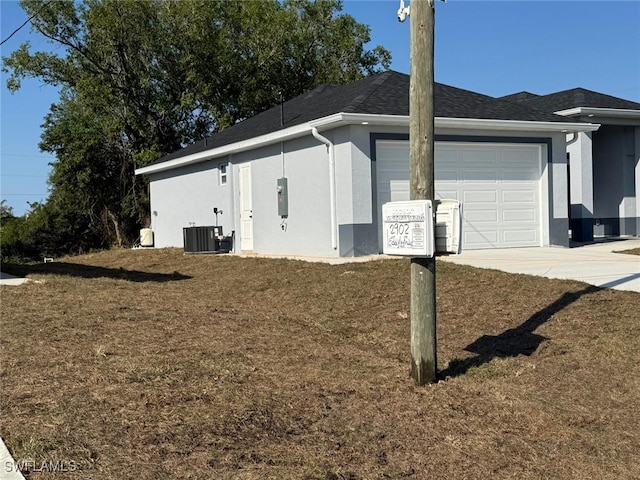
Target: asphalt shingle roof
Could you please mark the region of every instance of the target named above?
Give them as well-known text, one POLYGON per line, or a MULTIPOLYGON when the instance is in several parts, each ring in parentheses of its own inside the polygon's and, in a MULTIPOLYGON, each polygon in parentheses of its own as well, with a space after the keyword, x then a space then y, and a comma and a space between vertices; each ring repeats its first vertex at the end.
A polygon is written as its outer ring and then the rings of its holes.
POLYGON ((640 110, 640 103, 635 102, 581 88, 576 88, 541 96, 521 92, 503 97, 500 99, 512 101, 547 112, 555 112, 580 107, 623 109, 640 110))
MULTIPOLYGON (((338 113, 352 113, 409 116, 409 75, 393 71, 387 71, 366 77, 353 83, 345 85, 323 85, 286 102, 282 105, 285 123, 281 124, 281 107, 277 106, 245 120, 209 137, 163 157, 154 163, 159 163, 214 148, 220 147, 308 122, 338 113)), ((570 122, 571 120, 524 105, 437 83, 434 87, 434 108, 436 117, 551 122, 570 122)))
POLYGON ((516 102, 520 102, 534 98, 539 97, 539 95, 531 93, 532 92, 523 91, 516 93, 512 94, 501 97, 499 97, 500 99, 505 100, 516 102))

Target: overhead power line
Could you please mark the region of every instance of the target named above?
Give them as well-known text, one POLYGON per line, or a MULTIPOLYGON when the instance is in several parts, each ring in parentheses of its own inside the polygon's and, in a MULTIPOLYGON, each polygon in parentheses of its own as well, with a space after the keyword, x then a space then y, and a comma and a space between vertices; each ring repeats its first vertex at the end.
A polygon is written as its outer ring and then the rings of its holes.
POLYGON ((10 35, 0 42, 0 46, 2 45, 6 42, 14 35, 18 32, 34 18, 40 13, 40 11, 50 4, 52 0, 50 0, 50 1, 44 4, 41 9, 40 9, 35 13, 29 17, 26 21, 13 31, 10 35))

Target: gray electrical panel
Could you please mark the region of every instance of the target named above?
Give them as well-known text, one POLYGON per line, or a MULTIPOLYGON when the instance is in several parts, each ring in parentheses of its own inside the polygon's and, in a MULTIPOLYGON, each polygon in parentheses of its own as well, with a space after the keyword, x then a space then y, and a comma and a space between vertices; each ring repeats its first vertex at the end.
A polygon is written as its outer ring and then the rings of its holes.
POLYGON ((281 178, 277 179, 277 187, 278 209, 278 215, 284 218, 288 217, 288 184, 286 176, 281 178))

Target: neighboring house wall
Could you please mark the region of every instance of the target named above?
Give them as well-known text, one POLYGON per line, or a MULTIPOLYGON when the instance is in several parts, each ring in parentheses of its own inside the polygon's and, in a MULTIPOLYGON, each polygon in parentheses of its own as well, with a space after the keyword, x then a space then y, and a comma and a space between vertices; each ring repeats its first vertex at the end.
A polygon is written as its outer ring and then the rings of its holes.
POLYGON ((224 233, 231 233, 234 227, 234 214, 232 201, 231 172, 227 167, 227 185, 220 185, 220 174, 219 165, 227 163, 227 158, 204 162, 176 169, 150 175, 150 188, 152 228, 154 232, 155 247, 166 247, 183 246, 183 227, 188 227, 192 224, 199 226, 215 225, 214 206, 223 211, 218 217, 219 224, 223 226, 224 233))
POLYGON ((638 164, 638 154, 640 150, 638 127, 626 126, 603 125, 598 131, 593 133, 593 177, 595 234, 601 236, 638 235, 638 183, 636 179, 638 164))

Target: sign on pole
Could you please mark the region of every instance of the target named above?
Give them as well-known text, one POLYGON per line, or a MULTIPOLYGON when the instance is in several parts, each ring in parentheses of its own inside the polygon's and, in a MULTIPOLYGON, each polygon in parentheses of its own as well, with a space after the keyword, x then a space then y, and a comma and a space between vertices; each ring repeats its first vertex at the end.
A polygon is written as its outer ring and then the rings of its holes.
POLYGON ((382 205, 383 239, 383 253, 390 255, 395 255, 426 258, 434 256, 435 251, 434 228, 432 204, 431 200, 411 200, 413 201, 389 202, 382 205))

